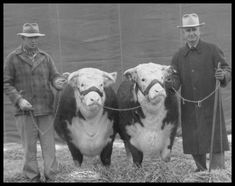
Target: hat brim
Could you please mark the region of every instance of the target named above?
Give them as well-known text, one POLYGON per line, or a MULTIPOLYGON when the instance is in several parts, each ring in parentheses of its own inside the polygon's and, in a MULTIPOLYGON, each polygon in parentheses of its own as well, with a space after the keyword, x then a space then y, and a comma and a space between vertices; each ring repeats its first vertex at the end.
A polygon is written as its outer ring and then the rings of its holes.
POLYGON ((38 37, 45 36, 45 34, 35 33, 18 33, 17 35, 28 37, 38 37))
POLYGON ((198 27, 205 25, 204 21, 203 23, 202 23, 195 25, 188 25, 180 26, 176 26, 179 28, 185 28, 198 27))

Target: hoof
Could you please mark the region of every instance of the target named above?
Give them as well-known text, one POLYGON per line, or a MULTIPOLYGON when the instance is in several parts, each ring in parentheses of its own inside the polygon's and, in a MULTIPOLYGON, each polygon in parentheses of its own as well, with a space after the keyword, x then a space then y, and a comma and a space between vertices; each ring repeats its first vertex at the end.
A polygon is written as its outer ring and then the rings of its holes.
POLYGON ((168 156, 161 159, 165 162, 170 162, 171 158, 172 157, 168 156))
POLYGON ((75 167, 81 167, 81 164, 76 160, 74 160, 74 163, 75 167))

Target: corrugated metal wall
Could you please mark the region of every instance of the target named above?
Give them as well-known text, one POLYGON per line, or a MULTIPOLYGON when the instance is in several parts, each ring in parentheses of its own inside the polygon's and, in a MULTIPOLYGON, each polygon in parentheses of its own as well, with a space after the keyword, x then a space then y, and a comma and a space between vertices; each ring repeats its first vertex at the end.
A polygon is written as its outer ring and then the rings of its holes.
MULTIPOLYGON (((22 25, 26 22, 37 22, 40 27, 40 32, 46 34, 46 37, 41 38, 40 48, 48 52, 52 56, 59 71, 63 72, 67 71, 71 72, 84 67, 95 67, 109 72, 118 71, 118 80, 114 87, 116 90, 122 79, 122 72, 128 68, 133 67, 141 63, 152 62, 163 64, 170 64, 172 55, 184 44, 180 31, 176 26, 181 24, 181 16, 185 13, 198 13, 201 22, 206 22, 205 26, 201 28, 202 38, 208 41, 219 45, 224 52, 229 64, 231 57, 231 4, 4 4, 4 57, 20 44, 20 39, 15 35, 22 30, 22 25)), ((13 113, 12 107, 7 99, 4 98, 4 117, 5 135, 9 136, 15 131, 13 113)), ((231 122, 231 85, 224 92, 223 97, 225 100, 225 114, 227 118, 227 122, 231 122)))

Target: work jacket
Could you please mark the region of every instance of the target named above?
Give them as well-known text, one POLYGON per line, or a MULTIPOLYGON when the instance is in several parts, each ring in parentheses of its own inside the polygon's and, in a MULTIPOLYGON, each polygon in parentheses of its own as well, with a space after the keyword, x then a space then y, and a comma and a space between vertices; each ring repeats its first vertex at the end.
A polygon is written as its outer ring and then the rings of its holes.
POLYGON ((183 149, 185 154, 202 154, 209 153, 211 144, 213 116, 215 114, 216 116, 213 151, 214 153, 224 151, 229 149, 224 116, 221 99, 217 107, 217 112, 213 114, 215 99, 216 82, 215 75, 215 71, 220 61, 221 65, 221 68, 226 71, 225 79, 220 82, 221 87, 225 87, 231 79, 231 69, 225 60, 224 54, 216 45, 200 40, 195 49, 190 49, 187 43, 184 47, 180 48, 175 54, 172 59, 172 66, 176 69, 176 74, 173 87, 177 90, 181 87, 181 121, 182 127, 183 149), (190 101, 200 101, 195 103, 190 101), (219 108, 221 105, 221 111, 219 108))
POLYGON ((30 59, 23 50, 21 46, 9 54, 6 58, 4 66, 4 91, 11 101, 15 107, 15 115, 21 115, 27 113, 19 109, 18 101, 21 97, 25 99, 32 104, 34 111, 33 111, 35 116, 53 114, 53 108, 54 96, 52 91, 51 86, 55 88, 54 83, 56 79, 60 76, 51 57, 45 52, 40 49, 34 59, 30 59))

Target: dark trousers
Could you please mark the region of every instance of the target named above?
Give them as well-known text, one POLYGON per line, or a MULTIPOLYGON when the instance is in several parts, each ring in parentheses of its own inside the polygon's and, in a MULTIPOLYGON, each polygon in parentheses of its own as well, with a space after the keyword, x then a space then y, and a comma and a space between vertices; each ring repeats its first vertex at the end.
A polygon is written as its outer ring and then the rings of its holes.
POLYGON ((195 155, 197 154, 192 154, 194 160, 196 164, 197 168, 198 169, 202 171, 203 171, 207 169, 206 162, 206 154, 199 154, 195 155))
MULTIPOLYGON (((212 153, 211 168, 212 169, 224 169, 225 167, 225 163, 224 152, 221 152, 217 153, 212 153)), ((194 160, 198 169, 202 171, 207 169, 206 162, 206 154, 192 154, 194 160)))
POLYGON ((32 117, 28 115, 21 115, 16 117, 16 125, 21 137, 22 143, 24 150, 24 157, 23 174, 28 178, 32 180, 40 179, 40 173, 38 165, 37 156, 37 142, 38 137, 41 145, 42 155, 44 162, 44 176, 50 179, 54 179, 55 175, 59 170, 59 166, 58 162, 56 158, 56 154, 54 134, 54 129, 52 125, 53 119, 52 115, 44 116, 38 116, 34 118, 34 122, 32 117), (45 132, 44 136, 39 132, 35 125, 37 124, 39 129, 43 132, 45 132))

